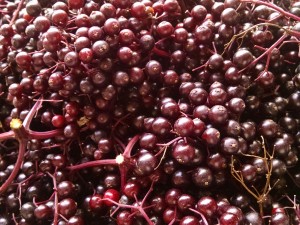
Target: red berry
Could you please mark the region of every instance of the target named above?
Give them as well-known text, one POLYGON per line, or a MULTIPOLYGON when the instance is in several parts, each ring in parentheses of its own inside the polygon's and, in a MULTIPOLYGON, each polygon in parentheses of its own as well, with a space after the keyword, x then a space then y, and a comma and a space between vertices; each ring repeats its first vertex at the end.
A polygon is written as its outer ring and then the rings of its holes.
POLYGON ((65 119, 64 116, 60 115, 56 115, 54 116, 53 116, 51 121, 53 126, 57 128, 61 128, 63 127, 65 123, 65 119))
POLYGON ((110 200, 107 200, 104 200, 105 205, 109 206, 113 206, 115 204, 113 203, 114 202, 108 201, 111 200, 116 202, 118 202, 118 201, 120 197, 120 195, 118 191, 114 189, 109 189, 107 190, 106 190, 103 196, 103 199, 109 199, 110 200))
POLYGON ((102 208, 104 204, 103 197, 103 196, 99 194, 96 194, 94 195, 90 198, 89 205, 92 210, 97 210, 102 208))

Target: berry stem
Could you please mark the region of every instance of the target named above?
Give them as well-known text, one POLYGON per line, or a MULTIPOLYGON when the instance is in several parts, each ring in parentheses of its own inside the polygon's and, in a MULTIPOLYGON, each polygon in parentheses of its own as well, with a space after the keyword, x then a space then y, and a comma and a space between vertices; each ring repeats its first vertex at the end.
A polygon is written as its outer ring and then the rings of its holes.
POLYGON ((140 212, 143 216, 149 225, 155 225, 153 223, 145 212, 143 208, 140 208, 139 210, 140 212))
POLYGON ((54 214, 53 225, 57 225, 58 223, 58 215, 59 217, 58 210, 58 201, 57 188, 57 184, 55 176, 54 176, 48 172, 46 173, 51 177, 53 182, 54 198, 54 214))
POLYGON ((300 219, 300 209, 299 204, 297 204, 296 196, 295 194, 293 200, 288 196, 286 194, 286 197, 293 205, 292 209, 293 208, 298 219, 300 219))
POLYGON ((22 164, 25 152, 26 145, 26 141, 22 140, 24 141, 20 141, 19 146, 19 150, 17 160, 11 173, 5 182, 1 185, 0 190, 0 194, 4 192, 10 185, 13 181, 17 175, 22 164))
POLYGON ((120 203, 114 201, 110 199, 105 199, 105 198, 102 200, 108 201, 115 204, 117 206, 121 208, 125 208, 134 209, 138 210, 143 216, 149 225, 154 225, 152 221, 151 221, 149 217, 146 213, 144 209, 142 207, 144 206, 142 205, 135 206, 131 205, 127 205, 120 203))
POLYGON ((18 140, 19 140, 19 142, 22 140, 27 140, 28 136, 28 134, 23 125, 22 121, 19 119, 12 119, 10 123, 10 127, 11 129, 14 133, 14 137, 18 140))
POLYGON ((197 211, 197 210, 190 208, 189 209, 189 210, 199 215, 200 215, 200 216, 202 220, 205 225, 209 225, 209 224, 205 217, 202 213, 197 211))
POLYGON ((52 138, 59 135, 63 134, 63 130, 61 129, 56 129, 54 130, 42 132, 35 131, 29 130, 28 132, 28 136, 29 134, 30 138, 35 139, 43 139, 52 138))
POLYGON ((83 169, 90 167, 106 165, 119 165, 120 174, 121 178, 121 190, 124 187, 126 180, 128 168, 124 163, 126 160, 126 162, 130 161, 131 153, 132 149, 135 144, 139 139, 139 135, 135 135, 129 142, 125 148, 123 154, 117 156, 116 159, 107 159, 92 161, 84 163, 77 165, 66 167, 71 171, 83 169))
POLYGON ((4 133, 2 133, 0 135, 0 141, 9 139, 13 139, 15 136, 14 132, 12 130, 4 133))
POLYGON ((168 52, 161 50, 156 47, 155 46, 152 50, 152 52, 159 56, 163 57, 170 58, 170 54, 168 52))
MULTIPOLYGON (((265 184, 261 192, 258 191, 255 186, 252 186, 253 191, 247 185, 245 182, 242 174, 241 171, 235 169, 235 160, 233 156, 232 155, 231 162, 231 174, 248 192, 250 194, 256 199, 259 207, 260 214, 263 218, 264 214, 263 205, 266 199, 267 194, 271 191, 270 182, 271 184, 271 178, 273 167, 272 162, 274 154, 274 147, 271 155, 268 151, 267 151, 263 136, 261 136, 262 139, 263 157, 257 156, 258 155, 242 154, 245 156, 254 158, 258 158, 262 159, 267 170, 265 184)), ((277 182, 273 185, 275 186, 277 182)))
POLYGON ((118 165, 115 159, 104 159, 102 160, 97 160, 84 163, 77 165, 75 165, 67 167, 68 170, 73 171, 87 168, 92 167, 106 165, 118 165))
MULTIPOLYGON (((154 225, 154 223, 150 220, 149 216, 148 216, 143 208, 144 203, 149 195, 153 189, 153 183, 154 185, 153 181, 148 191, 141 202, 142 203, 137 205, 139 206, 136 206, 128 205, 116 202, 110 199, 106 199, 104 198, 103 200, 111 202, 117 206, 118 207, 134 209, 138 210, 143 216, 146 221, 147 221, 148 225, 154 225)), ((138 200, 136 198, 136 200, 138 204, 138 200)))
POLYGON ((131 156, 131 152, 133 148, 133 147, 139 139, 140 136, 139 135, 135 135, 129 142, 125 148, 123 154, 124 157, 126 158, 130 158, 131 156))
POLYGON ((157 144, 157 146, 168 146, 172 144, 181 139, 182 139, 182 137, 178 137, 176 138, 171 141, 167 143, 161 144, 157 144))
POLYGON ((34 116, 37 112, 41 106, 43 101, 42 102, 42 98, 38 99, 29 112, 23 122, 23 125, 26 130, 29 130, 30 124, 34 116))
POLYGON ((21 10, 25 0, 20 0, 20 1, 17 8, 14 13, 13 17, 10 22, 9 25, 12 26, 16 20, 20 11, 21 10))
POLYGON ((242 72, 248 68, 254 65, 262 58, 266 55, 269 54, 271 54, 272 50, 282 43, 284 39, 288 37, 288 34, 285 34, 283 35, 271 46, 263 53, 249 64, 249 65, 244 68, 245 69, 240 70, 240 72, 242 72))
MULTIPOLYGON (((26 149, 27 139, 30 138, 36 138, 38 139, 52 137, 57 135, 62 132, 60 130, 56 130, 47 132, 34 132, 29 130, 29 127, 34 115, 37 111, 41 105, 41 101, 37 101, 29 112, 24 121, 24 122, 18 119, 12 119, 10 123, 10 125, 11 131, 10 131, 0 134, 0 140, 5 140, 10 138, 14 138, 18 140, 19 144, 19 148, 17 160, 14 166, 13 170, 6 181, 1 185, 0 189, 0 193, 3 193, 9 186, 13 181, 17 175, 19 171, 23 161, 24 156, 26 149)), ((18 8, 23 4, 23 1, 21 1, 18 8)))
POLYGON ((122 117, 117 119, 116 123, 114 123, 114 126, 113 124, 111 132, 113 135, 116 128, 119 124, 123 124, 121 123, 132 114, 129 113, 127 114, 126 115, 122 117))
POLYGON ((248 2, 256 4, 263 5, 267 6, 279 12, 285 16, 293 19, 297 21, 300 21, 300 17, 297 16, 293 14, 286 11, 280 7, 275 5, 275 4, 270 3, 272 2, 257 0, 241 0, 241 2, 248 2))
POLYGON ((119 167, 121 179, 121 190, 124 190, 125 183, 126 183, 128 168, 127 169, 126 165, 120 165, 119 167))
POLYGON ((113 135, 113 139, 119 144, 122 149, 123 147, 123 151, 126 147, 119 138, 118 138, 114 136, 113 135))
POLYGON ((152 182, 150 187, 143 199, 141 204, 143 205, 145 202, 145 201, 153 190, 153 188, 154 182, 152 182))

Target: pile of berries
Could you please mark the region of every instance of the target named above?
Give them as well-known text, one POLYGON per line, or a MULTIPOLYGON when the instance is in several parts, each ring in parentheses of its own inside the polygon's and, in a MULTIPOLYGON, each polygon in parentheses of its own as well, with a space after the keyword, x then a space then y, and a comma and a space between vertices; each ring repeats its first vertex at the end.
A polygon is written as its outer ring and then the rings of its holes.
POLYGON ((300 209, 298 204, 300 184, 300 46, 300 2, 287 0, 159 0, 15 0, 0 0, 0 224, 43 225, 221 225, 287 225, 300 223, 300 209))

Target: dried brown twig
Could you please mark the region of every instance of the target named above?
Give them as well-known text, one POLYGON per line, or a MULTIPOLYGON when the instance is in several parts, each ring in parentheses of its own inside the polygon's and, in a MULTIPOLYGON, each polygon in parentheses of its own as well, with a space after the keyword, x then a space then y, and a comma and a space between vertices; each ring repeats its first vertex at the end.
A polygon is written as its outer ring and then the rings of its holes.
POLYGON ((261 191, 257 190, 258 189, 253 186, 249 187, 245 182, 241 172, 235 168, 235 164, 236 160, 232 155, 231 166, 231 173, 234 178, 245 188, 247 192, 253 196, 256 200, 259 206, 260 215, 264 217, 263 207, 266 197, 272 189, 270 184, 273 166, 272 167, 272 163, 274 152, 274 148, 272 154, 270 154, 267 150, 265 144, 264 139, 262 136, 263 156, 258 156, 254 155, 244 154, 242 155, 249 157, 262 159, 264 162, 265 166, 267 170, 265 184, 261 191))

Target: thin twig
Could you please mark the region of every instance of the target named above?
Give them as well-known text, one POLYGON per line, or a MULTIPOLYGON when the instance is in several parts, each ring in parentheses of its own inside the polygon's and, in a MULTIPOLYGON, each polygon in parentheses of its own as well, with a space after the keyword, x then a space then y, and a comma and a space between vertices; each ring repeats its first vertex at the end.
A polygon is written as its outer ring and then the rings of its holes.
POLYGON ((17 8, 14 12, 13 17, 10 22, 9 25, 12 26, 15 22, 18 17, 19 13, 22 8, 23 4, 24 4, 25 0, 20 0, 20 1, 17 8))
MULTIPOLYGON (((262 139, 263 153, 263 157, 258 156, 254 155, 244 154, 246 156, 250 157, 259 158, 263 160, 265 165, 267 169, 266 179, 265 184, 262 190, 259 192, 256 187, 253 186, 249 187, 247 185, 244 181, 241 171, 235 169, 235 161, 236 161, 232 155, 231 164, 231 173, 234 178, 244 187, 246 191, 250 194, 256 199, 259 206, 260 215, 263 217, 264 215, 263 208, 263 204, 265 201, 267 196, 271 190, 272 189, 270 185, 272 172, 273 168, 272 162, 274 154, 274 147, 271 155, 266 148, 266 147, 263 136, 262 139)), ((275 182, 274 186, 275 186, 277 182, 275 182)))

